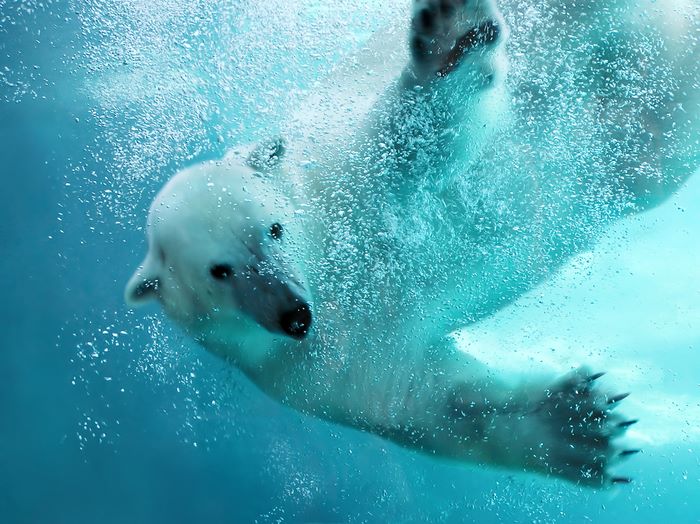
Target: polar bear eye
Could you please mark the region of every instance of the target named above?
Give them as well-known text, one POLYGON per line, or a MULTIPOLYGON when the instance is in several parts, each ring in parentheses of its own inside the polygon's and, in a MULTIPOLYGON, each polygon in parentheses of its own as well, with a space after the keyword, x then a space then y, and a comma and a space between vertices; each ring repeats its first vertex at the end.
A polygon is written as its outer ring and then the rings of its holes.
POLYGON ((282 238, 283 232, 283 228, 281 224, 277 222, 274 222, 270 227, 269 233, 272 238, 276 240, 280 240, 282 238))
POLYGON ((234 271, 231 265, 225 264, 215 264, 210 269, 210 273, 213 278, 217 280, 225 280, 231 276, 234 275, 234 271))

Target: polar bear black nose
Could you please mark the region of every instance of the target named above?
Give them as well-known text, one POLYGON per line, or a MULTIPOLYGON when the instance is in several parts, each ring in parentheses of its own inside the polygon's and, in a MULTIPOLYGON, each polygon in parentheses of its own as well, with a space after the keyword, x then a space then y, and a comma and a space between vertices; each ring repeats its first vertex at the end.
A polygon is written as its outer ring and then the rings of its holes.
POLYGON ((309 330, 312 322, 312 316, 310 308, 307 304, 302 304, 293 310, 283 313, 280 317, 280 326, 284 332, 294 338, 301 339, 305 337, 309 330))

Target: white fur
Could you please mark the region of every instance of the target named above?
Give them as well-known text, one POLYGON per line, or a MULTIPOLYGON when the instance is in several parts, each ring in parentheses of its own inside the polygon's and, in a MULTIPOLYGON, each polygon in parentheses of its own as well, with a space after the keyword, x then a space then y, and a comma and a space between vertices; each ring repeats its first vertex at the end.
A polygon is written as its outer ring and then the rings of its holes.
POLYGON ((493 314, 555 271, 570 255, 589 247, 602 227, 630 212, 661 203, 689 174, 688 164, 698 164, 687 131, 698 123, 694 86, 682 85, 672 97, 660 96, 657 113, 643 113, 653 126, 667 126, 664 115, 682 100, 690 114, 677 136, 665 135, 644 151, 670 174, 649 192, 648 183, 624 155, 599 168, 579 163, 580 148, 600 146, 601 136, 585 129, 588 122, 606 136, 605 103, 594 92, 557 99, 554 87, 531 95, 539 104, 509 106, 510 93, 528 94, 527 84, 507 85, 503 43, 508 31, 493 1, 450 1, 442 14, 438 0, 418 1, 409 31, 432 45, 427 55, 414 55, 392 80, 384 63, 400 64, 407 52, 376 44, 341 67, 291 122, 285 133, 285 141, 238 149, 221 161, 199 164, 177 174, 156 197, 149 214, 149 254, 126 288, 131 304, 157 297, 168 314, 210 350, 233 362, 268 395, 298 410, 382 435, 404 446, 447 457, 546 473, 597 486, 613 481, 609 468, 619 460, 615 439, 626 427, 584 369, 558 380, 501 376, 454 348, 451 331, 493 314), (456 39, 485 20, 499 25, 501 40, 466 51, 455 67, 444 68, 456 39), (302 341, 287 337, 275 324, 280 312, 290 307, 290 298, 310 303, 314 325, 302 341), (236 278, 214 281, 209 268, 222 261, 235 270, 236 278), (419 18, 425 8, 436 14, 437 37, 428 33, 419 18), (269 225, 278 222, 285 228, 282 241, 268 238, 269 225), (550 116, 562 99, 572 114, 550 116), (552 140, 562 130, 578 140, 552 140), (668 149, 682 153, 670 159, 668 149))

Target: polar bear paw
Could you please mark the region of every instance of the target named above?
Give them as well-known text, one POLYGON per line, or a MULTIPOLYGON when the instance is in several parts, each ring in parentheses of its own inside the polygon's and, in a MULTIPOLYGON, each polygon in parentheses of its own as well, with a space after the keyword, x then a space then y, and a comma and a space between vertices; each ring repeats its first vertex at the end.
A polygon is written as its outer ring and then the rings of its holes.
POLYGON ((483 56, 483 51, 493 48, 505 38, 507 27, 493 0, 415 0, 411 25, 410 44, 413 60, 417 70, 433 75, 444 76, 452 71, 469 56, 483 56))
POLYGON ((609 395, 596 386, 596 382, 604 373, 591 374, 588 370, 580 369, 565 376, 546 389, 544 394, 532 403, 529 415, 536 418, 535 426, 542 429, 540 438, 526 450, 528 463, 539 470, 577 483, 600 487, 631 483, 631 478, 613 475, 609 470, 623 460, 639 452, 639 449, 621 449, 616 442, 636 420, 627 420, 614 411, 629 394, 609 395))

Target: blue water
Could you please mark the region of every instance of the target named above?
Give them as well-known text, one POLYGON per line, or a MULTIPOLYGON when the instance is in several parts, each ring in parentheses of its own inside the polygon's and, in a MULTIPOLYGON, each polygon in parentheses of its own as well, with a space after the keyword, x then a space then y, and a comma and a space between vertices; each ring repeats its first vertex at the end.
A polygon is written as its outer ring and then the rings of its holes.
MULTIPOLYGON (((358 6, 338 6, 352 34, 338 27, 290 51, 277 46, 294 27, 268 27, 266 45, 254 46, 257 19, 243 14, 230 33, 258 51, 236 76, 217 77, 224 58, 201 27, 220 27, 208 18, 221 13, 202 2, 0 2, 0 155, 4 188, 0 195, 0 237, 3 298, 0 311, 0 523, 307 522, 616 522, 700 522, 700 378, 700 205, 700 183, 697 178, 660 209, 621 224, 600 242, 595 254, 580 257, 561 275, 470 335, 486 344, 495 337, 527 339, 543 351, 536 359, 569 354, 619 372, 637 391, 637 407, 645 416, 637 433, 646 451, 627 468, 637 482, 625 489, 601 493, 537 477, 441 462, 403 450, 372 436, 301 416, 264 397, 237 374, 187 340, 156 308, 132 314, 122 303, 122 288, 144 252, 142 225, 151 197, 176 166, 220 155, 229 146, 278 120, 281 94, 308 87, 315 77, 380 23, 377 5, 354 17, 358 6), (157 54, 156 36, 179 40, 182 76, 201 80, 183 91, 171 67, 135 83, 139 66, 156 63, 138 50, 157 54), (155 86, 164 89, 150 100, 137 90, 155 86), (123 47, 126 36, 143 38, 142 47, 123 47), (126 84, 138 93, 123 95, 115 88, 126 84), (594 343, 601 353, 582 351, 594 343)), ((301 16, 321 27, 330 13, 313 4, 301 16)), ((224 14, 233 17, 248 4, 230 3, 224 14)))

